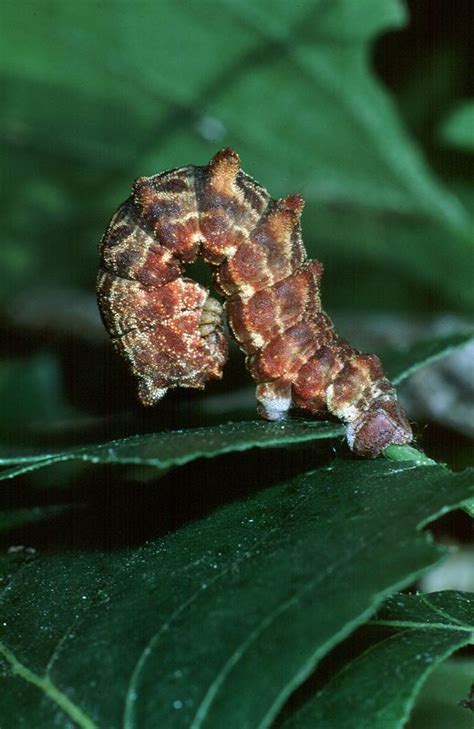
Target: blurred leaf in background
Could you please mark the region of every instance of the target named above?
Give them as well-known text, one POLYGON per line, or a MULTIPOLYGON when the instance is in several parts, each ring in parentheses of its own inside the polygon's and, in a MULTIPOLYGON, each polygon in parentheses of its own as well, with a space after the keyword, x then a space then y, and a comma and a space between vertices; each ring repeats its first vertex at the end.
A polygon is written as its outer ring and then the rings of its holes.
POLYGON ((453 110, 446 119, 441 130, 441 138, 446 144, 458 149, 474 153, 474 102, 469 101, 460 104, 453 110))
MULTIPOLYGON (((421 151, 407 133, 393 103, 371 69, 370 52, 374 37, 407 23, 407 10, 400 0, 265 2, 138 2, 78 3, 43 0, 26 3, 5 2, 2 7, 4 34, 2 64, 4 100, 2 115, 8 177, 2 210, 3 224, 2 266, 6 273, 4 294, 37 280, 77 284, 92 289, 96 259, 95 245, 114 207, 127 195, 133 177, 188 163, 204 164, 217 148, 228 145, 238 149, 245 167, 276 196, 298 191, 308 200, 303 229, 309 252, 327 263, 326 287, 329 294, 339 265, 368 264, 367 274, 390 267, 392 275, 427 289, 436 304, 462 308, 472 303, 473 229, 470 213, 425 164, 421 151)), ((346 299, 361 308, 384 302, 366 300, 358 279, 356 293, 346 299)))

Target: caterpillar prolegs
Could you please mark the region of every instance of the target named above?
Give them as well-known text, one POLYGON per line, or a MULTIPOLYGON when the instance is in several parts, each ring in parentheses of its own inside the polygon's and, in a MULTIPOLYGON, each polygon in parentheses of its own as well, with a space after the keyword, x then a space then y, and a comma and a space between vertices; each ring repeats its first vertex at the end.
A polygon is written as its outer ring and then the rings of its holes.
POLYGON ((256 393, 259 415, 270 420, 284 419, 293 407, 320 414, 328 411, 347 424, 347 439, 351 448, 360 455, 375 457, 388 445, 410 443, 412 430, 376 355, 362 354, 335 333, 331 320, 321 309, 320 286, 323 264, 307 259, 299 223, 305 201, 297 194, 275 201, 259 183, 240 170, 240 158, 232 149, 219 151, 206 166, 187 166, 136 180, 131 194, 114 215, 101 242, 101 261, 98 282, 98 301, 103 320, 117 350, 125 357, 138 380, 139 396, 144 405, 155 405, 171 387, 203 388, 207 380, 221 377, 227 354, 227 343, 223 331, 223 308, 232 334, 246 355, 247 367, 257 384, 256 393), (215 288, 226 299, 223 307, 204 287, 183 275, 183 267, 200 256, 214 267, 215 288))

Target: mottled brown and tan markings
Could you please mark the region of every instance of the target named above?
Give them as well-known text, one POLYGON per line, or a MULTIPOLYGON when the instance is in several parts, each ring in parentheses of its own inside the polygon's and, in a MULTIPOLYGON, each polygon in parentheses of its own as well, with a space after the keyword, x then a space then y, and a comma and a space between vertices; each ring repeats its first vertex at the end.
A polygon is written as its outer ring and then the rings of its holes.
POLYGON ((320 284, 323 268, 320 262, 307 260, 299 223, 305 201, 299 194, 274 201, 264 188, 241 170, 239 156, 230 148, 217 153, 206 167, 188 166, 136 180, 130 197, 114 215, 101 243, 101 269, 98 280, 98 298, 103 320, 118 351, 126 358, 139 383, 139 397, 145 405, 155 405, 170 387, 203 388, 207 380, 221 377, 227 354, 227 343, 223 333, 223 307, 203 286, 183 276, 183 266, 201 256, 214 267, 215 288, 225 299, 224 306, 231 332, 247 356, 247 366, 257 385, 258 412, 267 419, 285 418, 292 407, 323 415, 328 411, 346 423, 349 446, 360 455, 377 456, 387 445, 411 442, 412 431, 376 356, 361 354, 335 333, 331 320, 321 309, 320 284))

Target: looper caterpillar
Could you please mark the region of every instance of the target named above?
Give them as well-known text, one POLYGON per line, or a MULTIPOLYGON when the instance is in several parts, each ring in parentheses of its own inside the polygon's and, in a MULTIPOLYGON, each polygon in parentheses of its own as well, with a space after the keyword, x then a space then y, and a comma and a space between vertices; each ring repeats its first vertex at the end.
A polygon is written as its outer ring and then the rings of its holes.
POLYGON ((259 415, 270 420, 285 418, 292 407, 320 414, 328 411, 347 424, 347 442, 357 454, 374 457, 389 445, 411 442, 412 430, 376 355, 359 353, 337 334, 329 317, 322 311, 320 297, 321 262, 308 260, 299 229, 304 200, 299 194, 274 201, 262 186, 241 170, 239 157, 232 149, 224 149, 216 154, 207 166, 187 166, 136 180, 130 197, 118 208, 102 240, 98 300, 103 320, 117 350, 125 357, 138 380, 139 396, 144 405, 155 405, 171 387, 203 388, 207 379, 220 378, 227 355, 227 343, 221 327, 224 309, 232 334, 246 355, 247 367, 255 381, 259 415), (183 266, 200 256, 214 267, 215 288, 226 299, 223 307, 205 288, 181 274, 183 266))

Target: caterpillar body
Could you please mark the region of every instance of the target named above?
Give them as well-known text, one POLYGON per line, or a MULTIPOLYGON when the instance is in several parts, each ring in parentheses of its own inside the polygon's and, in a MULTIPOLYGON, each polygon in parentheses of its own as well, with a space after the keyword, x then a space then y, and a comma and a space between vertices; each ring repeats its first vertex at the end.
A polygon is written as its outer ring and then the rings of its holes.
POLYGON ((284 419, 292 407, 320 415, 329 412, 347 424, 348 445, 359 455, 374 457, 390 444, 403 444, 412 441, 412 430, 376 355, 360 353, 337 335, 329 317, 322 311, 320 297, 321 262, 307 259, 299 225, 304 201, 298 194, 274 201, 258 182, 240 170, 240 158, 232 149, 218 151, 207 166, 187 166, 136 180, 131 194, 114 215, 101 242, 101 260, 98 281, 98 300, 102 318, 116 348, 127 360, 138 381, 139 398, 144 405, 155 405, 171 387, 203 388, 207 380, 221 377, 228 352, 223 327, 224 309, 232 335, 246 354, 247 367, 257 384, 256 391, 259 415, 270 420, 284 419), (215 288, 226 299, 223 306, 200 284, 183 276, 183 267, 200 256, 214 267, 215 288))

